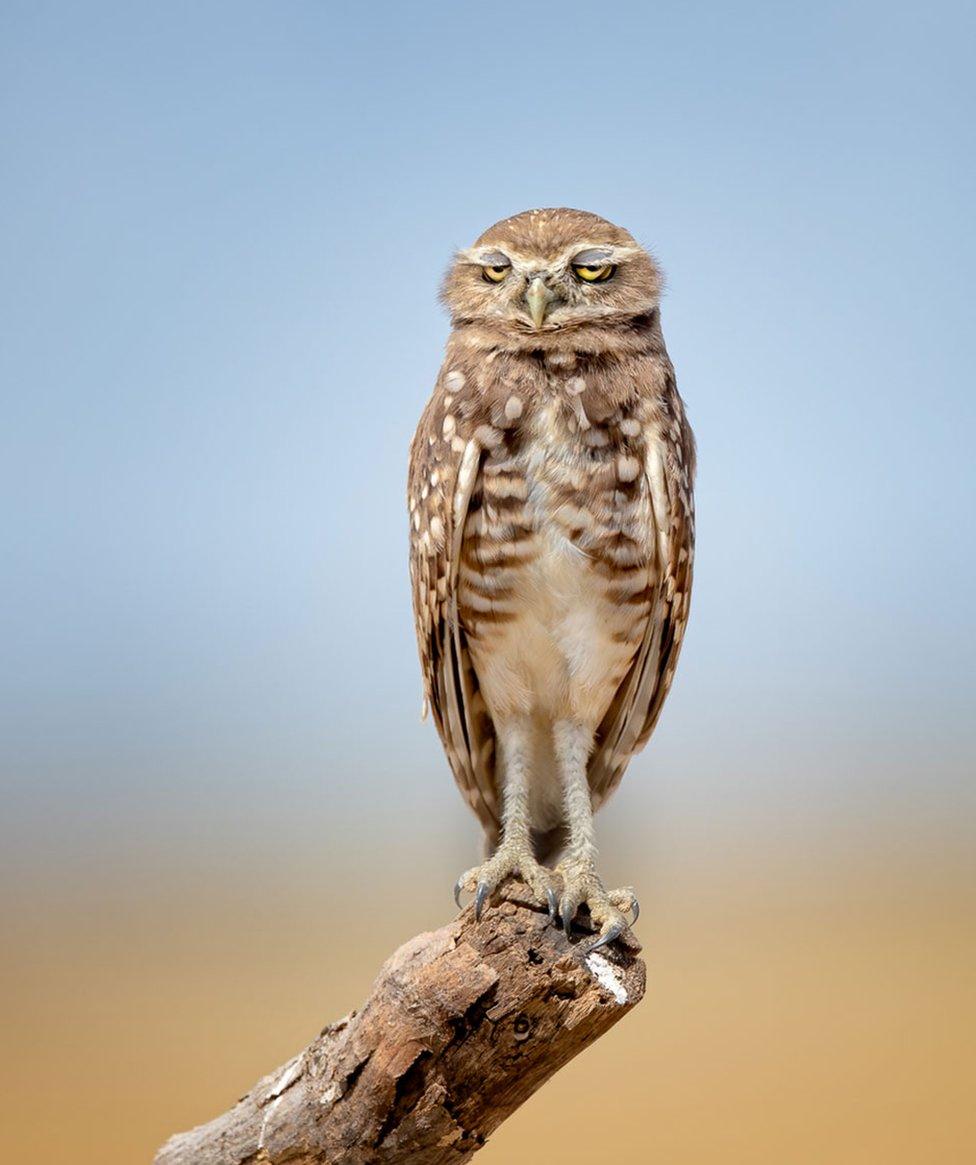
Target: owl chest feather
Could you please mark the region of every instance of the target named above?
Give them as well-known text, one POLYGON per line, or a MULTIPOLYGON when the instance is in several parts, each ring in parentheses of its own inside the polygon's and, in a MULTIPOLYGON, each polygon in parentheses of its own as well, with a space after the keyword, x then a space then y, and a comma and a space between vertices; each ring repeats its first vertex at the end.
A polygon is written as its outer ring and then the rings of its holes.
POLYGON ((654 571, 652 512, 645 475, 632 469, 634 450, 618 441, 612 427, 580 429, 556 401, 531 419, 515 448, 487 457, 477 497, 465 528, 459 590, 459 610, 486 703, 494 717, 523 712, 549 719, 569 718, 598 725, 632 660, 646 629, 654 571))

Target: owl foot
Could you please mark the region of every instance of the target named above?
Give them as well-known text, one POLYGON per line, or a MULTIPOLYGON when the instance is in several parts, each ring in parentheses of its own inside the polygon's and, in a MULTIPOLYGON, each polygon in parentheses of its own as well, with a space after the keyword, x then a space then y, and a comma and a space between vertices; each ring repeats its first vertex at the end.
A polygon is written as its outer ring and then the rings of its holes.
POLYGON ((567 938, 571 938, 573 921, 580 906, 585 905, 598 931, 596 938, 585 948, 585 954, 616 941, 620 936, 628 936, 631 945, 636 941, 629 934, 629 928, 636 922, 639 915, 639 904, 633 888, 629 887, 607 891, 592 864, 588 862, 568 863, 559 864, 555 872, 562 878, 563 888, 559 903, 559 915, 567 938), (630 920, 625 916, 629 913, 633 916, 630 920))
POLYGON ((536 861, 529 851, 515 845, 507 845, 503 842, 495 854, 485 864, 469 869, 458 878, 454 888, 455 902, 461 908, 461 895, 463 891, 474 892, 475 921, 480 921, 484 906, 491 894, 509 877, 520 877, 528 886, 535 901, 547 909, 552 920, 556 918, 558 900, 555 880, 551 872, 536 861))

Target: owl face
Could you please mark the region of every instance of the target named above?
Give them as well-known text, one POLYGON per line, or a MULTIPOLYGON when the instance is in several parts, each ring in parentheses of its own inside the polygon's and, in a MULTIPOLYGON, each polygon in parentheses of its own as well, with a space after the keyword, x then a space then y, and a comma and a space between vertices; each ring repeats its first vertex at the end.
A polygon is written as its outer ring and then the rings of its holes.
POLYGON ((591 213, 567 209, 530 210, 498 223, 487 230, 472 247, 459 253, 445 279, 442 297, 451 312, 453 325, 476 324, 505 335, 526 339, 597 325, 624 324, 655 309, 659 302, 661 276, 647 252, 626 231, 591 213))

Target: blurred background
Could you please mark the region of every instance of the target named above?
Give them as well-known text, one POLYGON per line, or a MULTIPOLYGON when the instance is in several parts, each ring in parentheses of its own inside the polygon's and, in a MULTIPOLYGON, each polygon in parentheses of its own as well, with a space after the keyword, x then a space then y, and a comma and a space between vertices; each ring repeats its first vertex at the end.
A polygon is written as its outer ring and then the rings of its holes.
POLYGON ((976 1153, 974 790, 973 300, 973 7, 960 4, 585 4, 67 3, 0 3, 0 381, 2 725, 0 1032, 6 1158, 113 1165, 148 1159, 167 1134, 210 1118, 365 996, 380 961, 405 938, 449 919, 453 878, 477 856, 477 835, 421 706, 406 570, 404 483, 408 441, 435 377, 448 327, 435 298, 448 257, 495 220, 531 206, 578 205, 624 224, 656 253, 669 277, 663 326, 700 446, 699 549, 693 616, 675 688, 657 733, 598 822, 606 879, 638 886, 651 987, 642 1006, 507 1122, 483 1154, 485 1162, 586 1162, 599 1150, 646 1162, 968 1163, 976 1153))

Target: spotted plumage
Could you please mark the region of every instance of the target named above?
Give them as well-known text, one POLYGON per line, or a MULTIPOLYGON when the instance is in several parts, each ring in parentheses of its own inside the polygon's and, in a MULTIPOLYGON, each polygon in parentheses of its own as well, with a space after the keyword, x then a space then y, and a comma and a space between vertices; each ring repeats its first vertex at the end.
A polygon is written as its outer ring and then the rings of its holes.
POLYGON ((578 905, 586 902, 605 942, 620 933, 629 892, 606 892, 596 874, 591 813, 608 797, 654 728, 672 680, 688 613, 692 570, 694 445, 659 326, 659 272, 627 232, 583 211, 532 211, 497 224, 456 258, 443 287, 453 326, 442 369, 412 444, 408 489, 414 606, 425 693, 456 780, 497 851, 489 862, 461 877, 477 891, 477 908, 506 875, 517 872, 570 925, 578 905), (539 863, 562 845, 563 859, 553 872, 539 863))

